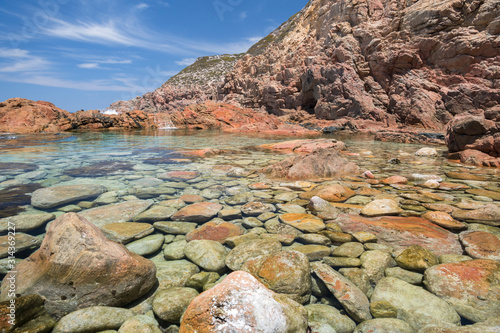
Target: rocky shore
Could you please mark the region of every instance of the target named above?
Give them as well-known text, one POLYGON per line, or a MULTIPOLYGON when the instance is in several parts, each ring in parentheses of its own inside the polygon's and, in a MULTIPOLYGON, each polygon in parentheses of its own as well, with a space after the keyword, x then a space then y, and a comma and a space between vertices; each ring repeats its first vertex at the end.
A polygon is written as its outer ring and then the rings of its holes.
MULTIPOLYGON (((444 174, 383 173, 357 166, 345 158, 353 155, 341 141, 328 139, 289 141, 257 147, 271 152, 295 155, 255 166, 239 156, 238 166, 231 165, 225 152, 204 157, 207 169, 176 170, 175 165, 109 169, 103 165, 94 167, 95 183, 81 170, 68 170, 66 174, 83 175, 71 181, 37 189, 30 195, 33 211, 0 219, 0 268, 4 276, 0 296, 1 330, 17 332, 332 332, 497 332, 500 326, 500 191, 494 169, 465 169, 456 165, 444 174), (8 267, 8 225, 16 224, 16 250, 20 257, 14 270, 8 267), (13 327, 7 321, 10 281, 16 280, 16 322, 13 327), (137 185, 129 190, 120 189, 112 184, 125 179, 137 185), (313 167, 318 156, 323 162, 326 155, 334 164, 320 168, 313 167)), ((426 163, 438 155, 434 148, 422 147, 407 157, 409 163, 426 163)), ((12 166, 10 173, 21 174, 37 172, 12 166)))

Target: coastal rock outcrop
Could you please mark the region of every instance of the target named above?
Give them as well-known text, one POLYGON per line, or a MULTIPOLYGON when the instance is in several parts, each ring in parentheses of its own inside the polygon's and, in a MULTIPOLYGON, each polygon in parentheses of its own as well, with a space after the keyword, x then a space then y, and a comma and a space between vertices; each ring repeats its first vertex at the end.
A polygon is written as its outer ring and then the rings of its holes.
MULTIPOLYGON (((91 223, 74 213, 69 213, 62 216, 52 223, 39 250, 16 266, 16 272, 9 273, 7 277, 14 273, 16 280, 16 293, 20 295, 38 294, 46 298, 45 307, 52 316, 60 318, 66 314, 76 310, 96 305, 117 306, 123 306, 135 300, 150 290, 156 282, 156 267, 151 261, 130 252, 122 245, 108 240, 100 230, 91 223)), ((3 301, 8 299, 8 279, 4 279, 2 284, 0 297, 3 301)))
MULTIPOLYGON (((498 54, 500 25, 498 21, 500 10, 496 0, 449 0, 436 2, 431 0, 364 0, 360 1, 348 0, 335 1, 313 0, 281 26, 256 44, 244 55, 238 55, 239 60, 232 70, 227 69, 220 72, 224 79, 220 82, 220 76, 201 93, 198 85, 189 90, 188 85, 172 81, 168 82, 156 91, 135 100, 131 103, 121 102, 113 106, 128 105, 123 110, 130 110, 130 105, 141 110, 170 111, 174 105, 184 100, 212 99, 247 108, 260 109, 298 121, 315 121, 294 111, 299 109, 319 119, 336 120, 340 127, 373 130, 380 126, 413 125, 423 128, 441 130, 455 115, 471 110, 490 112, 499 106, 500 100, 500 89, 498 85, 498 54)), ((206 77, 196 64, 188 69, 206 77)))

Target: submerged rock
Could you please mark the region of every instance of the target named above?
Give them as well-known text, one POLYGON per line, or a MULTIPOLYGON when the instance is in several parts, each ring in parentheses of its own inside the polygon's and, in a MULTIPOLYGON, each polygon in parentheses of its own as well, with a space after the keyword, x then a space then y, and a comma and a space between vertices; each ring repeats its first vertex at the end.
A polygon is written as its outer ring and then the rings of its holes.
POLYGON ((245 272, 238 271, 230 274, 219 284, 195 298, 188 307, 183 317, 179 333, 197 332, 202 333, 235 332, 274 332, 278 333, 307 332, 307 312, 304 307, 286 297, 273 293, 251 275, 245 272))
POLYGON ((71 313, 63 317, 54 328, 53 333, 77 333, 96 332, 108 330, 119 329, 126 320, 134 317, 134 313, 131 310, 113 307, 99 306, 95 306, 82 309, 71 313))
POLYGON ((474 322, 481 322, 498 315, 500 312, 500 263, 490 260, 470 260, 466 262, 442 264, 428 269, 425 273, 425 283, 429 291, 435 294, 453 306, 460 315, 474 322))
MULTIPOLYGON (((44 239, 40 249, 16 266, 16 273, 8 273, 16 275, 16 281, 17 293, 21 295, 38 294, 48 299, 45 306, 54 317, 60 317, 75 310, 95 305, 121 306, 133 301, 150 290, 156 282, 155 274, 156 270, 153 262, 131 253, 121 245, 108 240, 100 230, 88 221, 74 213, 69 213, 62 216, 52 223, 44 239), (96 276, 99 282, 96 284, 96 276)), ((8 282, 4 279, 0 296, 2 300, 7 299, 8 291, 8 282)))

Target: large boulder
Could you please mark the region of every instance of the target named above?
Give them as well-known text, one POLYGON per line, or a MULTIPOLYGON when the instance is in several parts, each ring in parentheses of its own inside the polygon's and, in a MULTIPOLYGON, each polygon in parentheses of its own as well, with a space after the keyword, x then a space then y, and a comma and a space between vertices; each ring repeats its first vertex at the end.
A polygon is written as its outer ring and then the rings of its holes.
POLYGON ((490 260, 482 260, 471 260, 459 263, 448 263, 432 267, 426 270, 424 282, 429 290, 452 305, 461 316, 475 322, 481 322, 498 315, 500 312, 500 263, 490 260))
POLYGON ((188 307, 182 319, 179 333, 197 332, 202 333, 239 332, 284 333, 305 333, 307 329, 307 310, 301 305, 284 296, 279 295, 269 290, 249 273, 238 271, 230 274, 219 284, 195 298, 188 307))
POLYGON ((54 316, 59 318, 70 312, 95 305, 122 306, 135 300, 150 290, 156 282, 156 267, 151 261, 130 252, 122 245, 108 240, 101 230, 85 219, 74 213, 68 213, 55 220, 50 227, 39 250, 16 266, 16 272, 9 273, 2 283, 0 299, 4 300, 8 299, 9 286, 8 279, 11 275, 16 277, 16 293, 20 295, 38 294, 46 298, 46 309, 54 316))
POLYGON ((310 153, 290 158, 265 168, 265 172, 269 174, 273 177, 299 180, 303 179, 306 180, 322 178, 334 178, 338 179, 343 176, 350 175, 354 175, 359 173, 359 167, 352 162, 348 161, 344 158, 334 149, 318 149, 310 153))

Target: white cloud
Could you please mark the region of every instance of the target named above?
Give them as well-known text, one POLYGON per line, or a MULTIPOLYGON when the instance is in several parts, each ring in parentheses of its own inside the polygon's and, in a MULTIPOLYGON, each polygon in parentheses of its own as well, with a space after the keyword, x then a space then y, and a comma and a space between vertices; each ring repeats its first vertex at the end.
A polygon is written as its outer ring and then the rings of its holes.
POLYGON ((146 9, 150 7, 148 4, 144 3, 139 3, 141 4, 136 5, 134 8, 140 11, 141 10, 142 10, 146 9))
POLYGON ((247 13, 248 12, 244 11, 240 13, 240 20, 243 21, 248 17, 247 13))
POLYGON ((178 65, 183 66, 188 66, 194 63, 197 59, 195 58, 184 58, 184 59, 174 62, 178 65))
POLYGON ((77 66, 77 67, 87 69, 99 69, 100 67, 98 63, 83 63, 78 65, 77 66))
POLYGON ((27 50, 17 49, 0 48, 0 58, 7 59, 9 60, 0 62, 0 72, 9 73, 28 72, 35 72, 40 71, 45 69, 49 67, 49 62, 43 58, 38 56, 32 55, 27 50))

